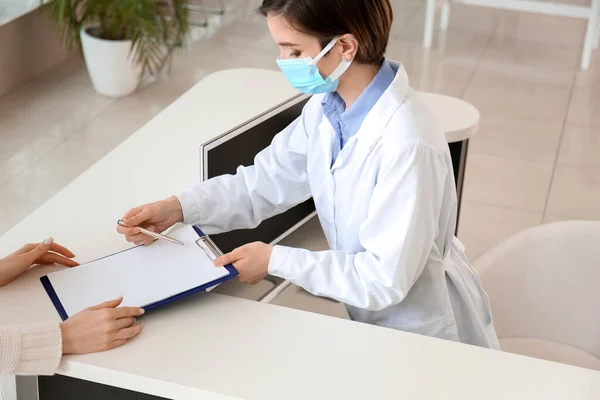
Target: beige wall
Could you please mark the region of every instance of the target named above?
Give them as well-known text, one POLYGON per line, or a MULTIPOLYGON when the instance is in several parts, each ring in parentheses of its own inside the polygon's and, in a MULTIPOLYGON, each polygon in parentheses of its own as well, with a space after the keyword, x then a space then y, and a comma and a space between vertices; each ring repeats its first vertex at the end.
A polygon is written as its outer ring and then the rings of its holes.
POLYGON ((56 38, 55 24, 44 9, 38 9, 4 25, 0 26, 0 98, 27 83, 36 76, 64 60, 70 54, 56 38))

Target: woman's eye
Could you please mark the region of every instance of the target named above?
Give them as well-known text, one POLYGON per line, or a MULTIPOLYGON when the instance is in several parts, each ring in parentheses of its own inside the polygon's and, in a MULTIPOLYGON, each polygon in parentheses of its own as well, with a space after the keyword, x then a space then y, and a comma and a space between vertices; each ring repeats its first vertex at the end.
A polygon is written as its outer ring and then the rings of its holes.
POLYGON ((301 52, 297 51, 292 51, 292 53, 290 55, 291 58, 297 58, 301 56, 301 52))

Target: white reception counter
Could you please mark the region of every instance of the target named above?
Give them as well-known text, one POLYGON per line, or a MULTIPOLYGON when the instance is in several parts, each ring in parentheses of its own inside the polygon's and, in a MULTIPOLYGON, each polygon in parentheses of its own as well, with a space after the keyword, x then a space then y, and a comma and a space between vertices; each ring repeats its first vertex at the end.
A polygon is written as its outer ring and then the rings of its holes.
MULTIPOLYGON (((66 357, 60 367, 60 375, 170 399, 448 399, 496 399, 529 400, 600 399, 600 373, 572 367, 405 333, 311 313, 214 294, 200 294, 143 316, 144 332, 125 347, 104 353, 66 357)), ((115 230, 115 222, 129 207, 168 196, 198 181, 198 145, 295 95, 280 72, 257 70, 231 70, 216 73, 206 78, 131 137, 0 238, 0 256, 6 255, 27 241, 40 240, 51 235, 74 250, 81 263, 128 247, 115 230)), ((8 287, 0 289, 0 320, 2 324, 16 324, 59 319, 37 278, 57 267, 35 268, 8 287)), ((307 238, 291 237, 286 243, 302 243, 307 238)))

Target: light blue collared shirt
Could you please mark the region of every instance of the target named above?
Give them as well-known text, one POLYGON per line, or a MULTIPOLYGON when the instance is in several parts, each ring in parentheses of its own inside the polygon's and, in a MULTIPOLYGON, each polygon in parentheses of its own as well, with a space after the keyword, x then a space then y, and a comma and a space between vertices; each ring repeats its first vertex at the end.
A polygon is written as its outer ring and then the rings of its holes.
POLYGON ((336 139, 334 143, 332 162, 333 164, 341 150, 351 137, 357 133, 367 115, 395 78, 396 73, 386 58, 384 59, 379 71, 373 80, 357 99, 353 105, 347 110, 345 103, 341 97, 337 92, 329 93, 323 98, 322 105, 324 114, 328 119, 336 133, 336 139))

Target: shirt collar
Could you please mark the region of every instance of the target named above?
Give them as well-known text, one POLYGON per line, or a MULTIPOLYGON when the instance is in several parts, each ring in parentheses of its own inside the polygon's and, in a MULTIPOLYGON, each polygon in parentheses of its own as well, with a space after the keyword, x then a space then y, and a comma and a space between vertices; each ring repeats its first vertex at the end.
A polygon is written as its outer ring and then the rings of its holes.
POLYGON ((326 116, 331 119, 332 116, 338 116, 344 112, 345 108, 345 103, 341 97, 336 91, 331 93, 327 93, 323 98, 321 104, 323 108, 323 111, 326 116))
POLYGON ((336 113, 339 114, 340 121, 343 126, 343 135, 346 139, 354 135, 360 128, 367 115, 383 94, 394 80, 396 72, 387 59, 384 59, 379 71, 375 77, 350 108, 344 111, 345 107, 344 101, 337 92, 329 93, 323 97, 322 104, 325 115, 329 116, 336 113))

